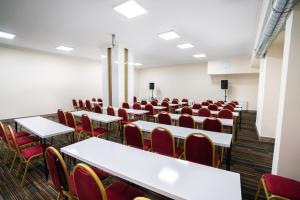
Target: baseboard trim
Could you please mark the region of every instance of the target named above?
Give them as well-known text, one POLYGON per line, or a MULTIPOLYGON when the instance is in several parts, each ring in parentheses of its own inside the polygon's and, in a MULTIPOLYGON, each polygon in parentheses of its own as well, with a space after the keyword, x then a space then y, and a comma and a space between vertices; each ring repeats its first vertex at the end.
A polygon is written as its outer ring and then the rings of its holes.
POLYGON ((275 138, 266 137, 260 136, 257 128, 256 123, 255 125, 256 133, 260 142, 272 143, 273 145, 275 142, 275 138))

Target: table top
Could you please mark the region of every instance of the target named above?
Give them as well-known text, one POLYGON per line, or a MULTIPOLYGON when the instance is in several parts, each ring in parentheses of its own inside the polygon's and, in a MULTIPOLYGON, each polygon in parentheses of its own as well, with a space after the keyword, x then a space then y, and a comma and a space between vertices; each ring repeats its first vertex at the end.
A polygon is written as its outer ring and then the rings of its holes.
POLYGON ((109 123, 117 121, 122 120, 122 117, 115 116, 111 116, 106 114, 102 114, 93 112, 86 111, 80 110, 82 111, 76 111, 72 112, 74 116, 80 117, 84 114, 88 115, 88 116, 91 120, 105 123, 109 123))
MULTIPOLYGON (((143 115, 149 112, 149 111, 144 110, 130 109, 125 109, 128 114, 139 115, 143 115)), ((118 111, 119 108, 115 107, 113 107, 115 111, 118 111)), ((107 109, 106 107, 105 109, 107 109)))
MULTIPOLYGON (((167 107, 161 106, 153 106, 153 109, 156 110, 162 110, 166 108, 167 107)), ((145 109, 145 105, 141 105, 142 109, 145 109)))
POLYGON ((74 131, 74 129, 56 122, 50 120, 39 116, 35 116, 37 117, 32 117, 15 119, 14 121, 16 122, 29 131, 34 134, 40 137, 41 138, 47 138, 63 134, 69 133, 74 131))
POLYGON ((215 168, 169 157, 142 150, 117 143, 98 138, 93 137, 83 141, 61 148, 61 152, 80 160, 90 165, 101 169, 113 175, 121 178, 135 184, 173 199, 184 199, 195 200, 204 199, 217 200, 221 199, 226 200, 241 200, 241 191, 240 174, 215 168))
MULTIPOLYGON (((232 113, 234 117, 238 117, 239 116, 239 112, 232 112, 232 113)), ((211 111, 210 110, 211 114, 216 115, 220 112, 218 111, 211 111)), ((193 113, 196 114, 198 113, 198 109, 192 109, 193 113)), ((178 112, 181 112, 182 108, 179 108, 174 111, 178 112)))
POLYGON ((200 133, 205 135, 209 137, 216 146, 226 147, 227 148, 231 146, 232 136, 232 134, 209 131, 208 131, 197 129, 187 128, 176 126, 157 123, 139 120, 140 121, 132 122, 132 123, 140 127, 144 132, 151 133, 155 128, 160 127, 168 129, 172 134, 175 138, 186 139, 187 136, 193 133, 200 133))
MULTIPOLYGON (((235 109, 233 110, 238 112, 243 110, 241 109, 243 108, 238 107, 234 108, 235 109)), ((218 107, 219 110, 222 110, 224 108, 222 107, 218 107)), ((202 108, 208 108, 208 106, 202 106, 202 108)))
MULTIPOLYGON (((233 119, 228 119, 218 118, 221 122, 223 126, 233 126, 233 119)), ((208 117, 196 116, 192 116, 193 120, 194 118, 195 123, 203 123, 203 121, 208 117)), ((181 114, 177 114, 169 113, 171 117, 172 120, 174 120, 178 121, 180 116, 181 116, 181 114)), ((153 116, 157 118, 158 116, 158 115, 157 113, 156 115, 153 116)))
MULTIPOLYGON (((171 107, 175 107, 180 105, 181 104, 177 104, 169 103, 170 108, 171 107)), ((161 103, 159 102, 158 101, 158 105, 161 106, 161 103)))

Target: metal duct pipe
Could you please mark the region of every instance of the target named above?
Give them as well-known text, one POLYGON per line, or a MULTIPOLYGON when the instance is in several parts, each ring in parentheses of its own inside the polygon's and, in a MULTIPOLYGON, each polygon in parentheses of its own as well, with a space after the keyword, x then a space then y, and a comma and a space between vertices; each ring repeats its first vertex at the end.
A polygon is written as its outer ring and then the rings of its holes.
POLYGON ((263 58, 265 55, 267 50, 274 40, 278 35, 283 28, 287 19, 287 17, 292 10, 292 8, 300 1, 298 0, 275 0, 271 2, 271 3, 269 11, 269 15, 264 25, 258 41, 259 41, 256 48, 255 49, 255 56, 258 58, 263 58))

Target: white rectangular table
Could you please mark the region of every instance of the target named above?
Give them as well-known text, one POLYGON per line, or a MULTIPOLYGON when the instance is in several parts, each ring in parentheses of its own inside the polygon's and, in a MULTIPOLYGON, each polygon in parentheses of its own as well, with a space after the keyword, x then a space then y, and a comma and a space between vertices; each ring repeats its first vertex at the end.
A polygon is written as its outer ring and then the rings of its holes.
MULTIPOLYGON (((15 127, 16 131, 18 128, 18 124, 25 128, 27 130, 31 133, 41 138, 42 140, 43 149, 44 157, 45 173, 46 181, 48 178, 48 173, 47 166, 45 158, 46 140, 48 138, 59 135, 70 133, 74 133, 74 129, 61 124, 39 116, 35 116, 37 117, 19 118, 14 120, 15 122, 15 127)), ((74 137, 73 140, 74 142, 74 137)))
POLYGON ((205 135, 211 139, 214 144, 214 145, 227 148, 226 149, 226 166, 228 170, 230 170, 231 154, 232 134, 229 134, 217 132, 207 131, 198 129, 194 129, 181 127, 170 125, 161 124, 152 122, 142 121, 140 120, 132 123, 140 127, 142 131, 149 133, 151 133, 154 129, 159 127, 168 129, 172 134, 175 138, 177 138, 185 140, 187 136, 193 133, 200 133, 205 135))
POLYGON ((61 152, 95 167, 99 168, 113 175, 145 188, 170 198, 184 200, 182 199, 195 200, 205 199, 214 200, 241 200, 241 191, 240 174, 227 171, 174 158, 161 155, 120 144, 94 137, 83 141, 61 148, 61 152))
MULTIPOLYGON (((167 107, 161 106, 153 106, 153 109, 156 110, 162 110, 166 108, 167 107)), ((141 105, 142 109, 145 109, 145 105, 141 105)))
MULTIPOLYGON (((232 112, 234 117, 238 117, 239 116, 239 112, 232 112)), ((218 111, 211 111, 210 110, 211 114, 216 115, 220 112, 218 111)), ((198 113, 198 109, 192 109, 193 113, 196 114, 198 113)), ((176 112, 181 112, 182 108, 179 108, 174 111, 176 112)))
MULTIPOLYGON (((130 109, 125 109, 128 114, 137 115, 143 115, 149 112, 150 111, 144 110, 130 109)), ((113 107, 116 112, 117 112, 119 108, 115 107, 113 107)), ((107 110, 107 108, 104 109, 107 110)))
MULTIPOLYGON (((181 104, 177 104, 169 103, 170 108, 171 107, 175 107, 180 105, 181 104)), ((158 103, 159 106, 161 106, 161 103, 158 103)))
POLYGON ((84 111, 83 110, 79 111, 76 111, 72 112, 74 116, 79 117, 80 117, 84 114, 86 114, 91 120, 104 123, 107 124, 112 122, 116 122, 117 121, 122 120, 122 117, 115 116, 111 116, 106 114, 102 114, 88 111, 84 111))

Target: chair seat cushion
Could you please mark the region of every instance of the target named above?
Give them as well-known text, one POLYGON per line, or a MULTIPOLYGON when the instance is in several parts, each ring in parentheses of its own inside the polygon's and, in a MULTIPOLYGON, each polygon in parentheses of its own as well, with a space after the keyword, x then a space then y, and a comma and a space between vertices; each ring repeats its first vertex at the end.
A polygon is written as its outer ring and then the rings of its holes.
MULTIPOLYGON (((24 131, 17 131, 19 132, 14 132, 14 134, 16 138, 21 137, 27 136, 30 135, 28 132, 24 131)), ((8 134, 8 138, 11 139, 12 138, 11 134, 8 134)))
POLYGON ((92 166, 91 168, 92 168, 99 178, 101 180, 107 179, 106 178, 110 175, 108 173, 98 168, 92 166))
POLYGON ((77 191, 75 186, 74 177, 73 175, 72 175, 68 177, 69 185, 70 185, 70 189, 71 193, 77 197, 78 195, 77 196, 77 191))
POLYGON ((87 132, 88 135, 96 137, 102 136, 106 131, 105 129, 101 128, 95 128, 91 134, 91 132, 87 132))
POLYGON ((148 151, 149 150, 151 149, 151 141, 147 139, 144 139, 144 148, 143 149, 148 151))
POLYGON ((81 132, 83 130, 83 126, 81 124, 77 124, 76 127, 76 132, 81 132))
POLYGON ((27 160, 35 156, 39 156, 43 154, 43 149, 42 145, 37 145, 35 146, 29 147, 21 150, 21 152, 24 158, 27 160))
POLYGON ((106 190, 107 195, 107 199, 112 200, 131 200, 137 197, 141 197, 145 194, 141 191, 135 188, 130 186, 123 182, 119 181, 110 185, 106 190))
MULTIPOLYGON (((34 136, 26 136, 24 137, 20 137, 16 138, 17 145, 20 146, 26 145, 31 143, 39 141, 38 140, 38 138, 34 136)), ((14 146, 13 141, 11 138, 10 142, 11 146, 14 146)))
POLYGON ((183 149, 179 148, 180 147, 175 147, 175 157, 177 158, 181 157, 181 156, 183 153, 183 149))
POLYGON ((275 175, 269 174, 264 174, 263 178, 266 184, 266 186, 268 190, 271 194, 283 197, 294 200, 300 200, 300 182, 287 178, 275 175))

